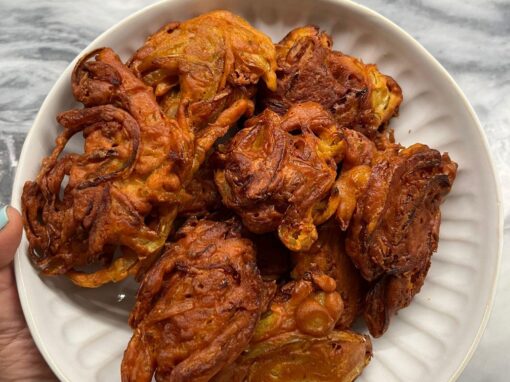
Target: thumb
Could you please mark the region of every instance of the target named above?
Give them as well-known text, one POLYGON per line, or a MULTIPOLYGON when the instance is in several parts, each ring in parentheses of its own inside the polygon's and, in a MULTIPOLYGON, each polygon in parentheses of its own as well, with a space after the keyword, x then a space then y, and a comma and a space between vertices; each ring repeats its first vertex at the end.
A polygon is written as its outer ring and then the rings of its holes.
POLYGON ((15 209, 9 206, 0 207, 0 269, 2 269, 11 263, 14 257, 16 250, 20 243, 22 230, 22 223, 20 213, 15 209))
POLYGON ((11 263, 21 239, 22 227, 22 220, 18 211, 10 206, 0 207, 0 355, 0 381, 52 381, 56 379, 42 358, 33 341, 23 316, 14 280, 14 271, 11 263))

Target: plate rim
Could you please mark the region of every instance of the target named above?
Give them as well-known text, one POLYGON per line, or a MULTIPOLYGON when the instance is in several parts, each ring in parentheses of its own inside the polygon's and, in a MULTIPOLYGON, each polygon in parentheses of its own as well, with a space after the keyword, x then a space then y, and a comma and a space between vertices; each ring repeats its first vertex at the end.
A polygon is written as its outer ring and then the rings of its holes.
MULTIPOLYGON (((450 382, 456 381, 462 373, 474 354, 486 329, 494 304, 500 272, 503 246, 504 220, 501 185, 499 177, 485 132, 475 111, 465 94, 450 74, 431 53, 404 29, 386 17, 366 6, 350 0, 322 0, 322 1, 348 8, 362 13, 366 16, 372 18, 397 33, 416 49, 422 53, 432 66, 439 70, 455 91, 456 95, 463 104, 476 126, 479 138, 487 155, 490 172, 495 184, 497 223, 497 248, 495 269, 488 300, 485 305, 485 309, 476 334, 462 360, 448 380, 450 382)), ((102 32, 87 45, 68 65, 62 72, 47 94, 37 113, 27 134, 20 153, 12 188, 11 205, 21 211, 21 204, 20 199, 22 190, 20 165, 26 161, 29 151, 27 143, 31 138, 35 130, 34 126, 39 124, 42 118, 42 113, 66 77, 66 72, 71 71, 78 59, 91 49, 96 42, 133 19, 152 9, 178 0, 159 0, 127 16, 102 32)), ((28 301, 28 291, 24 282, 21 267, 21 256, 25 256, 18 249, 14 258, 15 277, 20 301, 26 322, 36 346, 51 369, 61 381, 70 381, 49 353, 40 335, 28 301)), ((26 240, 24 230, 22 240, 26 240)))

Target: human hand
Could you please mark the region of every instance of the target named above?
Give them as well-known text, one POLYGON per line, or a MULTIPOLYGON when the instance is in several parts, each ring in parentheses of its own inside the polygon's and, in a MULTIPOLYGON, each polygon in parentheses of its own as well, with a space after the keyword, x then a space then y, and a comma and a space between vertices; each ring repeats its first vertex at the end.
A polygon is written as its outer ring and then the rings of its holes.
POLYGON ((13 259, 21 238, 22 226, 20 214, 14 208, 5 206, 0 209, 0 380, 4 382, 19 381, 53 381, 57 380, 42 357, 33 341, 22 312, 15 281, 13 265, 13 259))

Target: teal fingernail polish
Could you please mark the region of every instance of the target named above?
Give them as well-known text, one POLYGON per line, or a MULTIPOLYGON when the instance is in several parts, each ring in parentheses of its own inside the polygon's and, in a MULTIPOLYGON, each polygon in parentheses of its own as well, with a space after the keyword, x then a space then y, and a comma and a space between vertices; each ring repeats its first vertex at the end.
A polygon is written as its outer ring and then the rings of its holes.
POLYGON ((0 209, 0 230, 4 228, 7 224, 9 222, 9 218, 7 212, 7 210, 8 206, 6 205, 0 209))

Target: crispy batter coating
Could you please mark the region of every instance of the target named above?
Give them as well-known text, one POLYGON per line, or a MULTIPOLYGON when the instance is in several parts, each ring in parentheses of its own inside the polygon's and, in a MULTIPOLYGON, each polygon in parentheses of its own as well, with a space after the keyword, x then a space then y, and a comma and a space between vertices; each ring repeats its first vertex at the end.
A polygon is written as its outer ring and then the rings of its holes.
POLYGON ((235 135, 230 144, 222 149, 218 156, 219 167, 215 174, 215 180, 225 206, 232 209, 240 215, 245 226, 254 233, 262 233, 277 230, 281 241, 291 250, 308 250, 317 237, 316 224, 320 224, 328 219, 337 208, 338 194, 333 188, 336 176, 336 164, 343 156, 345 145, 343 137, 331 115, 315 103, 305 103, 292 107, 283 118, 269 109, 247 121, 244 128, 235 135))
POLYGON ((345 171, 357 166, 366 165, 370 165, 377 154, 377 148, 374 142, 362 134, 354 130, 348 129, 343 129, 343 133, 346 141, 346 148, 345 155, 342 162, 342 171, 345 171))
POLYGON ((298 331, 304 334, 319 337, 327 335, 335 326, 344 309, 342 298, 336 291, 336 285, 335 280, 319 271, 317 267, 312 267, 301 279, 287 283, 281 287, 272 301, 267 312, 266 311, 257 325, 251 342, 256 343, 286 332, 298 331))
POLYGON ((369 337, 349 331, 335 331, 323 337, 317 337, 309 336, 296 332, 285 333, 262 342, 251 345, 234 363, 224 369, 211 380, 215 382, 255 382, 278 381, 292 382, 313 381, 336 382, 352 382, 360 375, 372 357, 372 345, 369 337))
POLYGON ((342 165, 340 176, 336 179, 335 187, 338 191, 338 204, 336 213, 336 217, 342 230, 345 231, 348 227, 352 216, 357 205, 358 198, 364 193, 371 175, 372 167, 376 164, 385 161, 387 158, 396 156, 402 147, 401 145, 394 142, 392 130, 376 134, 373 141, 356 131, 348 129, 343 130, 347 145, 345 156, 342 165))
POLYGON ((260 315, 267 304, 264 286, 255 264, 255 252, 250 240, 241 238, 238 226, 232 222, 219 222, 190 220, 178 232, 177 239, 145 276, 138 293, 136 303, 130 317, 130 324, 134 329, 134 334, 124 355, 122 367, 122 381, 150 382, 154 374, 157 381, 207 381, 223 367, 234 361, 248 344, 260 315))
MULTIPOLYGON (((346 248, 347 252, 365 279, 376 283, 367 296, 367 307, 365 311, 365 319, 372 335, 379 336, 386 330, 391 316, 395 311, 408 305, 411 299, 420 289, 429 266, 432 254, 436 251, 439 237, 440 213, 439 206, 444 196, 448 194, 455 178, 457 166, 446 154, 441 154, 425 145, 415 144, 396 153, 389 152, 378 157, 369 173, 362 173, 364 187, 359 197, 347 233, 346 248)), ((348 171, 353 172, 356 168, 348 171)))
POLYGON ((253 97, 255 85, 261 77, 269 89, 276 89, 276 62, 275 49, 269 37, 254 28, 240 17, 226 11, 214 11, 180 23, 169 23, 148 38, 143 47, 138 50, 130 61, 130 66, 145 83, 153 87, 159 103, 167 116, 174 117, 180 104, 187 103, 187 116, 194 131, 198 131, 216 120, 220 112, 238 100, 253 97))
POLYGON ((380 127, 385 125, 397 112, 402 99, 401 89, 391 77, 381 74, 375 65, 367 65, 357 58, 332 50, 332 40, 327 34, 312 26, 293 29, 277 46, 277 91, 264 90, 260 97, 263 107, 268 107, 280 114, 284 114, 294 104, 310 101, 316 102, 333 113, 341 128, 355 129, 372 138, 380 127))
POLYGON ((205 216, 210 213, 213 213, 222 207, 221 196, 218 191, 214 179, 214 172, 209 160, 207 160, 199 169, 188 184, 186 186, 180 202, 178 216, 205 216))
POLYGON ((366 188, 371 174, 371 167, 367 165, 358 165, 346 171, 342 171, 336 182, 336 186, 339 192, 340 198, 336 213, 336 217, 341 228, 344 232, 348 227, 353 214, 356 208, 358 199, 359 199, 366 188))
POLYGON ((341 296, 343 303, 343 311, 336 325, 339 328, 348 329, 363 310, 363 306, 367 287, 366 282, 361 276, 359 272, 345 251, 345 235, 340 229, 333 218, 326 223, 318 227, 319 234, 318 239, 313 245, 309 251, 292 253, 292 257, 294 261, 295 265, 291 275, 294 279, 302 278, 305 274, 315 267, 336 281, 336 290, 341 296))

